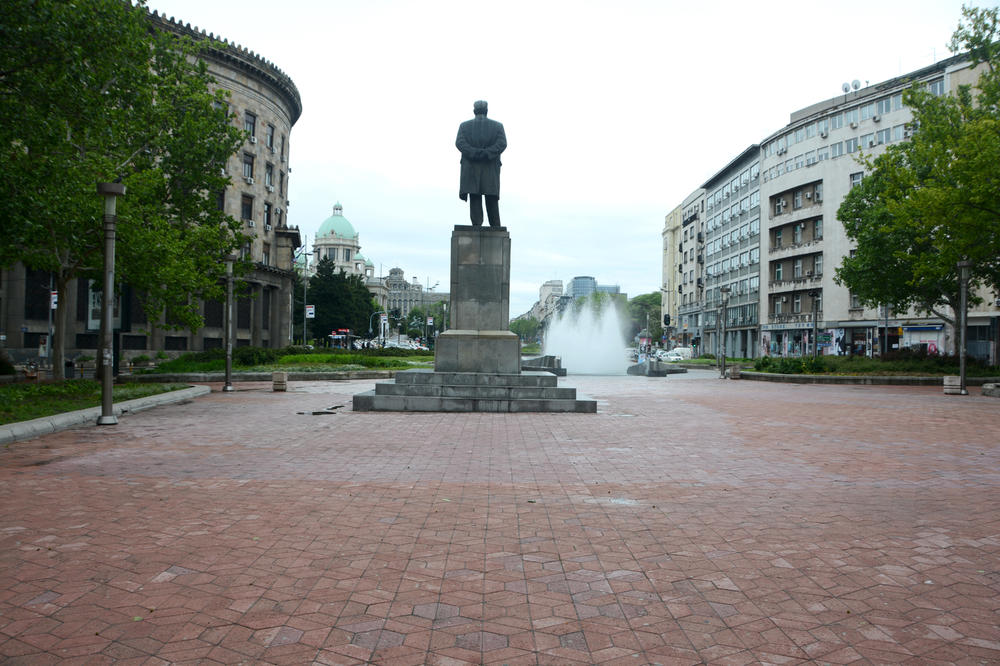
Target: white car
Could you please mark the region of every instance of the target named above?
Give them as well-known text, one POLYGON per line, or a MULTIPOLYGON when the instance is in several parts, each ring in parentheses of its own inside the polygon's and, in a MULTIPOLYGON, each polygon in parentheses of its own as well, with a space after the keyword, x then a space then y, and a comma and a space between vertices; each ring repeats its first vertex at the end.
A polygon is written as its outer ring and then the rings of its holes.
POLYGON ((660 356, 660 360, 673 363, 678 362, 685 360, 684 356, 682 354, 672 351, 668 351, 660 356))

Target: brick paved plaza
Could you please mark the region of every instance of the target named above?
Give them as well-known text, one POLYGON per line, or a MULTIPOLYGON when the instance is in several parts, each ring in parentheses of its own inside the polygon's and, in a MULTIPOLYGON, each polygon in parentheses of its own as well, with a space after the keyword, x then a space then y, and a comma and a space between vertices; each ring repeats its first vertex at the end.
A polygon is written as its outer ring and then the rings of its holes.
POLYGON ((678 377, 570 377, 562 382, 599 401, 598 415, 351 413, 350 396, 373 382, 291 383, 289 393, 272 393, 265 384, 236 384, 238 391, 127 416, 115 427, 84 427, 12 445, 0 453, 0 662, 140 663, 219 662, 440 664, 707 663, 998 663, 1000 652, 1000 400, 942 395, 940 387, 805 386, 719 380, 707 372, 678 377), (334 414, 298 414, 340 405, 334 414))

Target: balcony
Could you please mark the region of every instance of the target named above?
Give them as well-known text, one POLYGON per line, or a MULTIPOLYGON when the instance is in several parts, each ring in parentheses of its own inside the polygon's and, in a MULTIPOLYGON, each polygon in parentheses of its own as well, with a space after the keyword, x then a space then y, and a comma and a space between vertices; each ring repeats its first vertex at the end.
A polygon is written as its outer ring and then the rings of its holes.
POLYGON ((784 280, 772 280, 768 282, 768 291, 773 294, 778 293, 787 293, 807 289, 820 288, 822 284, 822 274, 815 276, 807 276, 799 278, 784 280))
POLYGON ((783 244, 777 247, 770 247, 768 251, 769 259, 775 260, 802 254, 813 253, 821 250, 823 238, 820 238, 799 243, 783 244))
MULTIPOLYGON (((815 204, 802 207, 796 210, 792 210, 790 204, 785 207, 783 214, 778 215, 770 214, 768 220, 768 227, 773 228, 797 222, 813 219, 823 215, 823 209, 821 204, 815 204)), ((785 195, 784 198, 788 201, 792 195, 785 195)))
MULTIPOLYGON (((802 312, 800 313, 788 313, 772 314, 768 315, 768 324, 805 324, 812 325, 812 312, 802 312)), ((817 319, 821 321, 823 316, 821 311, 819 311, 817 319)))

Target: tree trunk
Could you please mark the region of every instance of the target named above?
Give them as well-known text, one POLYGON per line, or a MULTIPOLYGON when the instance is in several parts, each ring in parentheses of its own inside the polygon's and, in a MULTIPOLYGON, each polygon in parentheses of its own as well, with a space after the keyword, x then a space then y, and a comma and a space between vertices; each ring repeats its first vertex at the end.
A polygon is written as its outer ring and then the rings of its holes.
POLYGON ((53 324, 54 328, 52 344, 52 377, 57 380, 65 379, 64 365, 67 313, 68 304, 67 297, 68 278, 60 272, 55 276, 57 295, 57 307, 55 312, 53 324))

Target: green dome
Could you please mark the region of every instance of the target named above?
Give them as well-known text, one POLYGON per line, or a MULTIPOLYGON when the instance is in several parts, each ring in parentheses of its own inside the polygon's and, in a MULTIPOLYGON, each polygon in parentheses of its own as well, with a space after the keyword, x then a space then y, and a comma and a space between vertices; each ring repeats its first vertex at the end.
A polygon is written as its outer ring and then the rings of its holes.
POLYGON ((321 225, 317 234, 316 238, 321 238, 329 236, 334 236, 343 238, 354 239, 357 234, 350 222, 343 216, 341 203, 337 202, 334 207, 332 216, 326 219, 321 225))

